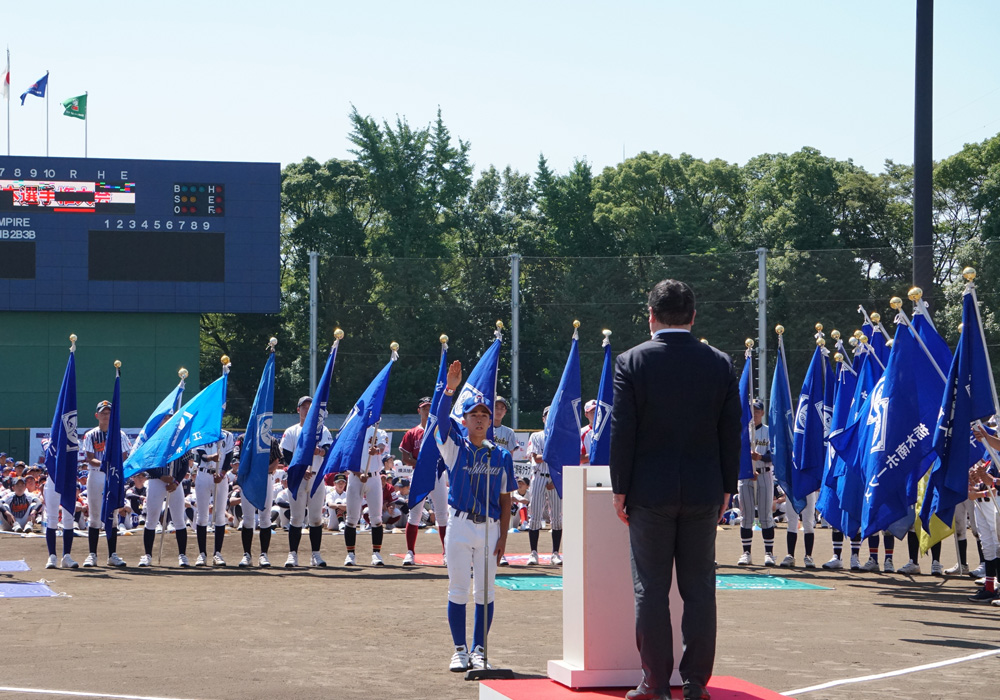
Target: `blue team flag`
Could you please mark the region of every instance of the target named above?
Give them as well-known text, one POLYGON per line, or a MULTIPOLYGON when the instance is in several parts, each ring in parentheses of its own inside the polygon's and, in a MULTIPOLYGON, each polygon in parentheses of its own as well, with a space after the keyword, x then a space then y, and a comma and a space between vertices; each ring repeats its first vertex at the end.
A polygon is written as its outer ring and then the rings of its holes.
MULTIPOLYGON (((365 438, 367 430, 381 421, 381 413, 392 367, 398 357, 394 351, 392 358, 372 381, 355 404, 338 432, 337 438, 312 484, 311 493, 315 493, 323 482, 323 476, 330 472, 358 471, 363 459, 368 457, 365 438)), ((380 463, 375 474, 382 468, 380 463)))
MULTIPOLYGON (((460 435, 468 435, 463 423, 462 407, 468 397, 481 396, 487 399, 492 410, 495 401, 497 376, 501 345, 500 333, 497 331, 493 342, 480 359, 460 391, 455 396, 451 413, 453 421, 452 429, 458 429, 460 435)), ((487 431, 487 439, 492 441, 494 433, 491 421, 487 431)))
POLYGON ((805 499, 794 497, 793 481, 794 477, 793 458, 793 410, 782 336, 779 335, 777 359, 770 392, 769 423, 770 444, 775 478, 796 513, 801 513, 806 504, 805 499))
POLYGON ((40 97, 45 97, 45 96, 49 74, 48 73, 33 84, 20 96, 21 104, 23 106, 28 95, 32 95, 40 97))
POLYGON ((104 530, 109 533, 116 529, 115 518, 115 511, 125 506, 125 480, 123 474, 123 459, 121 434, 120 407, 120 369, 116 369, 116 378, 114 388, 105 449, 101 459, 106 473, 106 478, 103 497, 104 530))
POLYGON ((921 313, 915 311, 912 319, 912 324, 917 333, 928 349, 934 360, 943 373, 947 373, 953 358, 952 353, 946 341, 937 331, 930 320, 921 313))
POLYGON ((580 405, 582 397, 578 340, 578 333, 574 331, 569 355, 544 428, 544 442, 543 459, 548 465, 551 479, 560 499, 562 495, 562 471, 564 466, 580 464, 581 454, 581 426, 580 405))
POLYGON ((613 402, 613 364, 611 347, 609 339, 605 337, 604 344, 604 359, 592 429, 591 449, 589 459, 591 465, 607 465, 610 460, 610 430, 608 430, 613 402))
POLYGON ((133 451, 125 462, 125 478, 129 477, 141 471, 162 467, 181 457, 187 452, 199 446, 220 440, 222 433, 222 419, 225 406, 228 374, 224 375, 209 385, 186 404, 160 429, 138 448, 133 451))
POLYGON ((751 453, 753 449, 752 441, 754 429, 752 403, 753 399, 752 382, 752 359, 751 354, 748 349, 745 355, 745 362, 739 383, 739 394, 742 407, 742 422, 739 479, 750 479, 754 477, 751 453))
MULTIPOLYGON (((407 501, 408 507, 413 508, 427 497, 434 487, 438 474, 445 469, 434 434, 438 421, 438 411, 446 385, 448 368, 446 343, 442 343, 439 370, 431 403, 431 407, 419 452, 411 477, 411 486, 407 501)), ((435 503, 435 508, 440 507, 435 503)))
POLYGON ((841 506, 839 487, 846 468, 844 461, 833 447, 832 440, 846 428, 851 415, 851 407, 858 378, 846 361, 840 364, 836 380, 835 396, 830 429, 830 444, 827 451, 827 465, 816 506, 823 514, 824 518, 841 532, 853 534, 858 528, 861 521, 852 521, 841 506))
MULTIPOLYGON (((75 367, 75 341, 74 339, 55 409, 50 435, 50 440, 46 452, 46 464, 60 499, 60 505, 71 514, 75 512, 77 488, 77 470, 79 446, 75 367)), ((54 523, 49 526, 55 527, 54 523)))
POLYGON ((247 429, 244 437, 237 482, 241 489, 242 494, 256 509, 262 509, 265 503, 267 491, 270 486, 269 470, 272 436, 272 428, 275 374, 275 355, 272 348, 265 366, 250 414, 247 429))
POLYGON ((823 366, 829 364, 819 345, 815 350, 806 375, 797 405, 793 434, 793 448, 795 476, 793 486, 795 497, 804 499, 811 493, 819 489, 825 464, 826 416, 826 371, 823 366))
POLYGON ((137 450, 143 443, 159 429, 165 418, 174 415, 180 407, 185 386, 183 378, 175 389, 168 394, 148 418, 133 446, 133 451, 137 450))
POLYGON ((316 391, 298 437, 292 459, 287 470, 289 491, 293 494, 297 494, 306 471, 312 465, 316 447, 321 440, 326 417, 330 385, 339 343, 337 338, 332 346, 323 372, 317 385, 316 391))
POLYGON ((954 507, 968 498, 968 469, 978 461, 983 452, 971 435, 971 423, 996 414, 990 364, 977 312, 975 294, 970 284, 963 297, 962 332, 949 371, 932 445, 940 460, 932 471, 921 514, 922 523, 929 532, 930 516, 936 514, 943 523, 950 524, 954 518, 954 507))

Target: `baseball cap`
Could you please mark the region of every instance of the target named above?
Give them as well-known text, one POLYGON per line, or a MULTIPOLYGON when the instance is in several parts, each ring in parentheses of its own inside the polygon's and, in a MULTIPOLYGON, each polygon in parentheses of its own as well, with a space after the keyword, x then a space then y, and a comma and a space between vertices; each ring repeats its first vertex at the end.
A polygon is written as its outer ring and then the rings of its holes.
POLYGON ((106 409, 111 410, 112 406, 111 401, 103 400, 97 404, 96 411, 98 413, 106 409))
POLYGON ((753 401, 752 406, 754 409, 759 410, 763 410, 764 408, 764 404, 762 400, 758 399, 753 401))
POLYGON ((547 417, 550 411, 551 406, 547 406, 543 409, 542 414, 543 418, 547 417))
POLYGON ((486 407, 488 411, 492 414, 492 406, 490 401, 485 396, 479 395, 474 395, 469 397, 463 402, 462 409, 463 415, 470 413, 475 407, 481 405, 486 407))
POLYGON ((382 456, 381 460, 383 464, 388 461, 393 459, 391 453, 387 453, 382 456))
POLYGON ((584 407, 584 412, 596 409, 597 401, 592 399, 587 402, 584 407))
POLYGON ((312 397, 307 395, 299 398, 297 402, 297 408, 302 406, 304 403, 312 401, 312 397))
POLYGON ((410 481, 409 479, 404 477, 399 479, 398 484, 397 484, 399 488, 407 487, 410 486, 410 481))
POLYGON ((24 484, 26 481, 24 477, 19 476, 19 477, 14 478, 12 482, 12 486, 17 484, 20 483, 24 484))
POLYGON ((430 397, 425 396, 419 399, 418 404, 418 409, 426 405, 431 405, 432 402, 430 397))
POLYGON ((529 479, 528 478, 523 476, 519 476, 518 478, 517 476, 517 481, 520 482, 529 483, 529 479))
POLYGON ((502 403, 509 411, 510 406, 507 400, 507 399, 502 396, 498 395, 497 397, 496 395, 495 403, 498 404, 502 403))
POLYGON ((336 482, 341 481, 345 482, 348 480, 346 474, 342 473, 337 473, 334 477, 333 481, 336 482))

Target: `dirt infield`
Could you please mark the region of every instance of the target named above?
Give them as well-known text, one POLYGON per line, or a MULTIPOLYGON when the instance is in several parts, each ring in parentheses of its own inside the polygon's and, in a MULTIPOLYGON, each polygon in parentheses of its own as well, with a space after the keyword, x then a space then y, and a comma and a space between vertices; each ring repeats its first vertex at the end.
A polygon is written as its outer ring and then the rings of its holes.
MULTIPOLYGON (((228 569, 177 569, 174 535, 167 535, 161 568, 135 569, 141 550, 141 535, 119 538, 119 551, 131 565, 128 569, 43 570, 46 556, 44 538, 0 537, 0 560, 26 559, 32 571, 0 575, 0 582, 50 580, 52 589, 72 597, 2 600, 5 659, 1 686, 195 699, 320 698, 477 698, 478 686, 446 670, 452 647, 445 616, 447 577, 443 567, 402 568, 398 558, 386 556, 387 567, 340 568, 345 553, 342 536, 325 536, 322 548, 331 568, 284 570, 288 539, 279 531, 272 540, 272 570, 237 570, 239 533, 226 536, 228 569)), ((799 570, 781 574, 832 588, 826 591, 720 590, 717 670, 783 692, 829 681, 888 672, 1000 647, 999 609, 965 600, 974 590, 970 579, 799 570)), ((490 658, 526 677, 543 677, 548 659, 561 657, 561 592, 498 590, 490 658)), ((993 694, 1000 656, 992 656, 937 669, 798 695, 808 699, 887 698, 971 698, 993 694)), ((734 565, 740 550, 738 529, 726 527, 719 535, 719 573, 744 573, 734 565)), ((817 530, 816 561, 825 561, 830 553, 829 530, 817 530)), ((421 533, 417 550, 439 552, 438 536, 421 533)), ((405 546, 402 534, 386 535, 386 552, 401 553, 405 546)), ((527 534, 512 534, 509 551, 527 552, 527 534)), ((368 539, 359 536, 358 562, 369 561, 368 539)), ((86 539, 74 542, 75 559, 85 558, 86 539)), ((945 543, 945 566, 954 562, 954 546, 945 543)), ((784 531, 777 531, 776 551, 784 555, 784 531)), ((905 561, 905 543, 897 543, 897 566, 905 561)), ((759 534, 755 532, 755 561, 763 558, 759 534)), ((0 691, 0 698, 45 696, 0 691)), ((537 567, 538 575, 559 575, 555 568, 537 567)), ((100 562, 107 553, 102 539, 100 562)))

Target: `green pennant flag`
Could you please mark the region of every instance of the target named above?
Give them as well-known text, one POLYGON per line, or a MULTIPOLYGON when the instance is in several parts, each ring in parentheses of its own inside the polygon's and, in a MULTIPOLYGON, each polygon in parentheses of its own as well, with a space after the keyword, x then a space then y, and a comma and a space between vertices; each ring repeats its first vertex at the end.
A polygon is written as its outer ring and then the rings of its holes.
POLYGON ((61 103, 65 109, 63 115, 80 119, 86 119, 87 103, 87 93, 79 96, 73 97, 66 100, 61 103))

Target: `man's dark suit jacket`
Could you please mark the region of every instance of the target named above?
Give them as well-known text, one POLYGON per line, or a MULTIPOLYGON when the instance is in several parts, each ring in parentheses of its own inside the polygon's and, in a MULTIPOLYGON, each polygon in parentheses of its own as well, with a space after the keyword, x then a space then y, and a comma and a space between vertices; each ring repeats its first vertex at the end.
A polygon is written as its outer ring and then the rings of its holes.
POLYGON ((626 495, 626 504, 650 507, 665 505, 721 505, 723 493, 736 493, 741 447, 741 409, 737 379, 730 356, 696 339, 689 331, 664 333, 621 354, 616 360, 612 417, 610 462, 613 493, 626 495))

